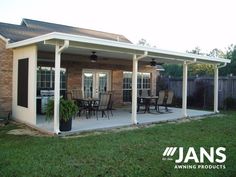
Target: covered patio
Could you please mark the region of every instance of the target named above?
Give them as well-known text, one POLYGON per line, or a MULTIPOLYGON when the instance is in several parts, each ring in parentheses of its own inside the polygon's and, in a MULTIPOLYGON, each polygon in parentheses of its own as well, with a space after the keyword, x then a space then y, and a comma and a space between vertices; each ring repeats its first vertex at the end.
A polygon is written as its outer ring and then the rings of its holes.
MULTIPOLYGON (((86 119, 85 115, 84 115, 80 117, 75 117, 72 121, 72 130, 69 132, 64 132, 61 134, 69 134, 78 133, 97 130, 103 130, 115 128, 120 128, 133 125, 130 120, 131 115, 131 111, 130 107, 123 107, 125 108, 120 108, 113 111, 113 116, 110 115, 110 120, 106 117, 101 117, 101 115, 97 121, 96 116, 93 116, 88 119, 86 119)), ((157 111, 153 111, 150 113, 138 113, 137 116, 137 122, 139 125, 154 124, 164 122, 175 121, 183 118, 182 114, 182 110, 179 108, 175 108, 171 107, 170 110, 172 112, 165 112, 163 107, 162 109, 161 107, 162 112, 161 114, 156 112, 157 111)), ((46 121, 44 116, 42 115, 38 115, 37 122, 37 127, 39 130, 46 131, 49 133, 53 133, 53 121, 46 121)), ((214 112, 208 111, 188 109, 186 113, 190 116, 188 117, 193 119, 201 117, 214 114, 214 112)))
MULTIPOLYGON (((59 103, 61 95, 60 91, 61 81, 61 77, 60 73, 61 69, 61 63, 64 55, 64 63, 69 63, 65 55, 76 55, 76 57, 72 57, 73 61, 80 61, 84 60, 78 55, 90 56, 92 51, 99 52, 99 56, 104 58, 104 63, 97 65, 95 64, 91 67, 101 67, 109 63, 108 67, 113 66, 114 68, 119 67, 119 63, 123 61, 131 64, 132 78, 132 93, 131 106, 130 111, 118 110, 111 119, 101 118, 99 120, 93 119, 80 119, 76 118, 73 122, 72 127, 72 131, 82 131, 96 129, 116 127, 120 126, 135 125, 139 123, 148 123, 172 120, 185 117, 200 116, 207 114, 218 113, 218 69, 227 65, 226 64, 231 62, 228 59, 216 58, 192 54, 175 52, 142 46, 138 46, 134 44, 82 36, 55 32, 13 43, 7 44, 7 48, 13 48, 13 62, 13 117, 31 125, 59 134, 59 103), (164 63, 178 63, 183 65, 182 107, 181 109, 173 108, 173 113, 163 114, 137 114, 138 83, 137 82, 140 63, 150 62, 153 58, 159 62, 164 63), (213 112, 189 110, 187 108, 187 89, 188 67, 191 64, 197 64, 195 63, 210 64, 214 65, 214 108, 213 112), (50 52, 53 57, 53 64, 55 73, 54 82, 54 117, 53 122, 47 122, 41 118, 43 116, 37 116, 36 106, 37 104, 37 66, 39 55, 42 63, 48 59, 44 57, 45 52, 50 52), (26 87, 29 88, 27 92, 27 99, 22 99, 26 102, 23 107, 17 103, 17 99, 19 96, 17 92, 18 74, 18 61, 25 58, 28 59, 25 66, 29 68, 29 75, 27 79, 29 83, 26 87)), ((113 85, 121 85, 124 83, 116 81, 116 76, 113 72, 113 85)), ((83 65, 84 68, 89 69, 90 65, 83 65)), ((77 79, 79 84, 84 81, 80 79, 77 79)), ((78 72, 76 66, 73 71, 78 72)), ((80 62, 77 67, 81 67, 80 62)), ((83 89, 82 85, 79 86, 83 89)), ((116 96, 120 96, 118 93, 116 96)))

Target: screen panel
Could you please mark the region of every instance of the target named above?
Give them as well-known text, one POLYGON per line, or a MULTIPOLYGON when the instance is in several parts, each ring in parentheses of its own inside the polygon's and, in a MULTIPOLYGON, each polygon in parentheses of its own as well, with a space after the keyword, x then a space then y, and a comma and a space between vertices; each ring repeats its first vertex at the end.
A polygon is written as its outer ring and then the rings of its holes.
POLYGON ((18 73, 17 96, 17 104, 18 106, 22 106, 28 108, 28 71, 29 73, 28 69, 29 59, 27 58, 23 59, 18 60, 18 73))

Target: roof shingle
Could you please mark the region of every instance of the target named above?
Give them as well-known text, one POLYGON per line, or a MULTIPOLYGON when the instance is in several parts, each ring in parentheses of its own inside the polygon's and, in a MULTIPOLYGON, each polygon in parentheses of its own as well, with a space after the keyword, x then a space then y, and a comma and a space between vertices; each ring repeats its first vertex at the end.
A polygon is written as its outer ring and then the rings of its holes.
POLYGON ((5 23, 0 23, 0 35, 11 40, 8 42, 15 42, 42 35, 53 32, 58 32, 70 34, 77 35, 92 37, 122 42, 131 43, 126 37, 122 35, 104 32, 93 30, 62 25, 58 24, 39 21, 28 19, 23 19, 21 25, 17 25, 5 23))

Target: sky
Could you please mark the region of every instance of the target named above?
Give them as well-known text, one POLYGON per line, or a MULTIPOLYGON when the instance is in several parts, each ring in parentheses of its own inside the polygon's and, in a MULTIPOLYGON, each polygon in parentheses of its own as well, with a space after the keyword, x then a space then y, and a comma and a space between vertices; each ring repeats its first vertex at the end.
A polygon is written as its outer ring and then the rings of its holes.
POLYGON ((19 24, 21 23, 22 18, 26 18, 68 25, 78 27, 91 29, 114 33, 123 34, 135 44, 142 38, 146 39, 149 44, 158 48, 168 50, 183 52, 199 47, 204 53, 216 48, 220 49, 224 51, 230 44, 236 44, 236 25, 235 21, 236 13, 235 9, 236 5, 236 0, 96 0, 39 0, 35 1, 31 0, 0 0, 0 22, 19 24))

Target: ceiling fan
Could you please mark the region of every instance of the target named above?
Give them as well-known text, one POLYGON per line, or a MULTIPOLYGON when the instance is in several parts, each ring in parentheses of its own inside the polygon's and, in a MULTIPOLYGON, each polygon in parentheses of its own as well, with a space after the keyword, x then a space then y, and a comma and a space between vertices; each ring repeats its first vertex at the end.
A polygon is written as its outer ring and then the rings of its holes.
POLYGON ((151 63, 150 61, 150 66, 155 67, 157 65, 163 65, 165 63, 160 63, 156 62, 154 58, 153 57, 151 63))
POLYGON ((98 56, 97 56, 95 51, 93 51, 91 56, 90 57, 90 61, 94 63, 95 62, 97 62, 98 56))

